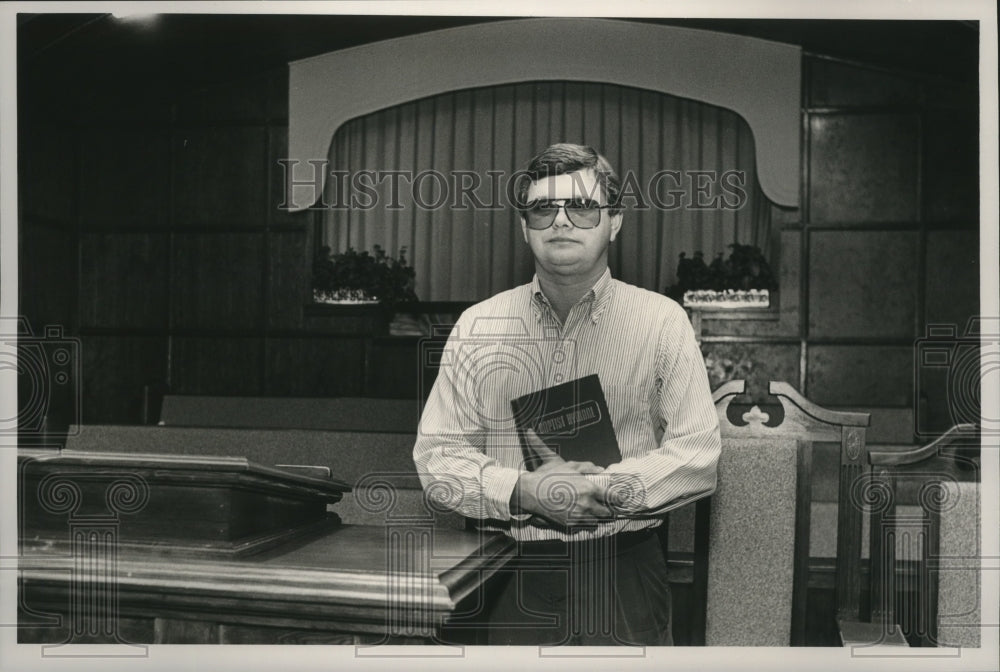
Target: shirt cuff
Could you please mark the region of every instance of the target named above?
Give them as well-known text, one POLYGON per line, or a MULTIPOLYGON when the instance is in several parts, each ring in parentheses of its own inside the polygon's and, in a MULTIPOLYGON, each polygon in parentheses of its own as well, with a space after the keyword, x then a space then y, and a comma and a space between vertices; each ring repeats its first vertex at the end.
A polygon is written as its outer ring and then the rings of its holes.
POLYGON ((531 514, 512 514, 510 510, 510 499, 520 475, 520 470, 508 467, 492 466, 484 470, 482 479, 484 500, 487 510, 488 517, 504 521, 512 519, 521 520, 529 518, 531 514))
POLYGON ((587 478, 601 489, 602 497, 607 505, 615 515, 627 517, 647 509, 647 488, 639 475, 625 471, 618 471, 620 463, 609 466, 604 472, 596 474, 588 474, 587 478))

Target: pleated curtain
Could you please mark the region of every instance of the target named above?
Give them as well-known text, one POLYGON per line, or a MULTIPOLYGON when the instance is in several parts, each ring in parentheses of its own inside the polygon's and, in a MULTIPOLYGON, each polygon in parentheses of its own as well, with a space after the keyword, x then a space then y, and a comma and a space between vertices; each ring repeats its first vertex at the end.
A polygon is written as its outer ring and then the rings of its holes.
POLYGON ((333 250, 370 250, 377 244, 396 257, 402 247, 416 272, 417 294, 424 301, 477 301, 530 280, 534 269, 529 249, 523 240, 515 211, 506 205, 505 180, 543 148, 558 141, 589 144, 605 155, 623 178, 630 172, 647 208, 627 196, 622 232, 611 248, 609 263, 616 278, 657 292, 676 281, 677 255, 702 251, 707 262, 734 242, 759 245, 767 254, 770 244, 770 205, 757 183, 752 132, 735 112, 691 100, 616 85, 543 81, 452 92, 382 110, 343 124, 333 136, 329 155, 330 167, 348 177, 328 178, 323 211, 319 239, 333 250), (351 188, 351 175, 364 171, 404 171, 413 176, 429 170, 445 176, 450 185, 428 174, 416 182, 385 179, 365 191, 351 188), (455 184, 473 182, 461 172, 479 174, 482 184, 472 192, 485 207, 456 198, 455 184), (681 181, 668 177, 659 182, 659 206, 653 203, 648 182, 662 170, 680 171, 681 181), (694 207, 700 202, 740 203, 738 208, 694 207), (718 179, 731 170, 729 191, 723 194, 718 179), (742 174, 742 197, 732 188, 742 174), (695 181, 708 191, 696 194, 695 181))

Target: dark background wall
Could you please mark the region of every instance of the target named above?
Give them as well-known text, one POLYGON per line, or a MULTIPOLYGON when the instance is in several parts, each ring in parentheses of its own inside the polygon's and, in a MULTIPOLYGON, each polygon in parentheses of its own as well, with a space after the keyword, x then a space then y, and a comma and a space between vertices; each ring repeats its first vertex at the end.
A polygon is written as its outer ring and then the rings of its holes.
POLYGON ((60 323, 81 339, 84 422, 139 422, 143 385, 166 385, 178 393, 244 394, 359 394, 361 352, 359 339, 345 339, 334 346, 302 336, 303 306, 307 302, 312 214, 290 215, 276 208, 282 193, 277 161, 287 154, 287 76, 282 69, 191 92, 172 100, 141 100, 129 110, 118 100, 92 101, 91 108, 74 107, 72 119, 56 108, 50 118, 33 117, 21 130, 22 180, 21 306, 35 328, 60 323))
MULTIPOLYGON (((921 435, 945 430, 957 421, 948 398, 948 366, 926 366, 918 356, 929 325, 949 325, 960 338, 979 309, 978 104, 975 88, 950 81, 808 54, 804 61, 803 103, 802 208, 782 213, 780 312, 757 320, 703 320, 703 345, 717 359, 753 362, 752 384, 763 391, 767 380, 791 380, 809 398, 825 406, 862 409, 873 413, 871 439, 877 442, 911 442, 916 427, 921 435)), ((940 341, 942 348, 955 350, 958 339, 940 341)), ((973 382, 966 377, 964 391, 972 390, 973 382)))
MULTIPOLYGON (((38 334, 44 325, 61 325, 82 344, 82 422, 138 423, 143 416, 143 386, 150 385, 180 393, 328 396, 337 395, 416 396, 416 340, 371 336, 378 317, 361 312, 312 312, 307 309, 315 214, 290 215, 279 210, 282 186, 279 165, 287 147, 287 69, 275 66, 231 72, 196 86, 133 82, 92 90, 23 82, 19 100, 20 268, 21 310, 38 334)), ((902 427, 916 415, 933 415, 938 426, 949 420, 944 377, 927 386, 927 409, 917 410, 914 399, 914 344, 930 323, 949 322, 961 329, 978 310, 978 106, 974 73, 964 80, 939 73, 905 72, 808 54, 803 64, 803 208, 781 216, 781 313, 766 321, 706 321, 705 348, 749 353, 756 365, 755 377, 791 380, 816 402, 833 406, 888 408, 886 440, 909 439, 902 427)), ((56 424, 78 418, 53 406, 56 424)))

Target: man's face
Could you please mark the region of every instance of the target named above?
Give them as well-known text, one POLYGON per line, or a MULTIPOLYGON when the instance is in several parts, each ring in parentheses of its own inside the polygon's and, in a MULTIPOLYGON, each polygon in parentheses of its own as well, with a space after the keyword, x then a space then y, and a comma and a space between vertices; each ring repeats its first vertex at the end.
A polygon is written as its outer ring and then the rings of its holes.
MULTIPOLYGON (((599 224, 591 229, 578 228, 571 223, 564 210, 560 207, 551 226, 542 230, 528 228, 522 216, 521 222, 524 238, 531 248, 537 264, 549 273, 564 276, 586 276, 598 268, 603 269, 607 264, 607 251, 609 244, 616 236, 621 226, 621 213, 611 216, 607 210, 602 210, 599 224)), ((587 169, 582 171, 543 178, 531 184, 526 195, 526 202, 538 200, 553 200, 559 203, 574 199, 594 200, 605 206, 606 198, 593 171, 587 169)))

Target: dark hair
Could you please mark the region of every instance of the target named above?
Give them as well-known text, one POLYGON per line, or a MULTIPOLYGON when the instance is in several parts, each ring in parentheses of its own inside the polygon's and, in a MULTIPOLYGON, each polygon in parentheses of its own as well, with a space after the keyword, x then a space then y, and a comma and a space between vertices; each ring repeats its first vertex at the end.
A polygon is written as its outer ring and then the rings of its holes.
POLYGON ((567 143, 558 143, 549 146, 530 160, 527 167, 519 176, 516 191, 516 207, 521 211, 526 205, 527 192, 531 183, 547 177, 571 173, 588 169, 593 171, 602 190, 607 204, 615 207, 609 210, 612 215, 620 212, 619 201, 621 185, 619 177, 607 159, 590 146, 567 143))

